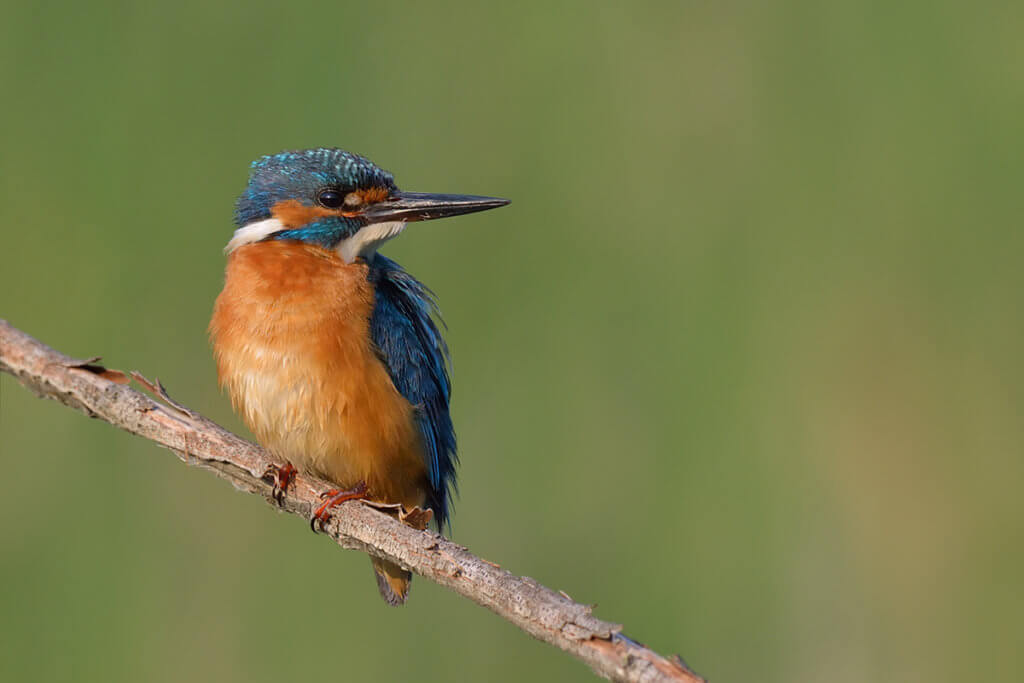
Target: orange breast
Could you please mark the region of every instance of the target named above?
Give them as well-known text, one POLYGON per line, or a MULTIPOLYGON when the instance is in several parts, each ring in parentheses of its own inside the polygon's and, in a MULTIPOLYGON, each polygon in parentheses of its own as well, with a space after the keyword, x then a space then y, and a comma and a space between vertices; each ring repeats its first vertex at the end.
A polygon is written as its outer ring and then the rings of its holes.
POLYGON ((370 339, 369 320, 375 300, 364 263, 347 264, 332 252, 298 242, 268 241, 239 247, 228 258, 225 285, 216 303, 210 328, 221 386, 226 387, 236 408, 261 443, 276 456, 346 488, 365 480, 374 499, 411 506, 424 504, 427 483, 421 440, 413 419, 413 409, 394 386, 370 339))

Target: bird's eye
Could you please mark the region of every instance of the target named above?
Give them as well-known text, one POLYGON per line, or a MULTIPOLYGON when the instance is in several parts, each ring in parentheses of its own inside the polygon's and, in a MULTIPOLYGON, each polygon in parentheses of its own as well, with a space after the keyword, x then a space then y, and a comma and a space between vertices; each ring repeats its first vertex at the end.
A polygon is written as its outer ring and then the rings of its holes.
POLYGON ((342 206, 344 202, 344 195, 335 190, 328 189, 326 190, 322 190, 317 196, 317 200, 319 204, 327 208, 338 208, 342 206))

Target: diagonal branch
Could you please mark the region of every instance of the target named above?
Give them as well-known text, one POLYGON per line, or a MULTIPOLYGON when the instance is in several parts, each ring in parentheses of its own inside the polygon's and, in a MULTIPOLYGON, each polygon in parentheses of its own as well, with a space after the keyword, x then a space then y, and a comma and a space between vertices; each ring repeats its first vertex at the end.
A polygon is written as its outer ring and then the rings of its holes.
MULTIPOLYGON (((676 655, 666 658, 625 636, 620 625, 594 618, 590 606, 579 604, 527 577, 516 576, 435 533, 416 530, 373 508, 356 503, 345 503, 325 526, 325 533, 344 548, 356 549, 395 562, 480 604, 536 638, 553 645, 586 662, 597 674, 616 681, 703 681, 676 655)), ((262 477, 273 460, 261 449, 169 399, 159 382, 153 385, 132 374, 165 402, 159 403, 128 386, 128 376, 97 364, 99 359, 76 360, 59 353, 0 319, 0 368, 41 397, 50 398, 170 449, 185 462, 211 471, 243 491, 268 496, 272 487, 262 477)), ((294 481, 282 505, 290 512, 308 518, 328 483, 303 476, 294 481)))

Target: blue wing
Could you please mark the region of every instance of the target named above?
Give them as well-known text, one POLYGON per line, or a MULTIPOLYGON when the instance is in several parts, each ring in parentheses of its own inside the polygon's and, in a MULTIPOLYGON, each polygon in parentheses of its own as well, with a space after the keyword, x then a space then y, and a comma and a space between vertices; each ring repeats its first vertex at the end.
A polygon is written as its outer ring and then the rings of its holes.
POLYGON ((440 314, 432 292, 393 261, 377 253, 372 263, 370 277, 374 284, 376 300, 370 323, 372 339, 380 351, 396 389, 416 408, 416 419, 423 439, 430 486, 427 503, 433 510, 439 527, 443 529, 448 519, 450 492, 455 488, 456 440, 449 412, 450 382, 448 371, 449 356, 447 346, 434 320, 440 314))

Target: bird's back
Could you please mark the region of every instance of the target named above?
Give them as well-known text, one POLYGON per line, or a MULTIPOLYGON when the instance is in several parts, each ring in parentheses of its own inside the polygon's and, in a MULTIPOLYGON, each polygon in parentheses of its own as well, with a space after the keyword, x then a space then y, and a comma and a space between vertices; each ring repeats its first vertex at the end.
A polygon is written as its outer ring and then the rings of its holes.
POLYGON ((448 348, 434 318, 440 320, 440 313, 431 291, 393 261, 377 253, 371 263, 370 277, 375 287, 375 302, 371 323, 371 334, 396 388, 415 407, 414 418, 421 436, 428 479, 427 505, 433 510, 439 529, 444 527, 449 515, 451 492, 455 487, 455 470, 457 463, 456 440, 449 409, 451 387, 448 372, 448 348))

